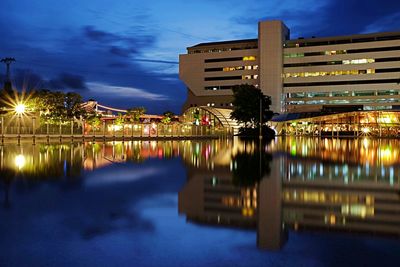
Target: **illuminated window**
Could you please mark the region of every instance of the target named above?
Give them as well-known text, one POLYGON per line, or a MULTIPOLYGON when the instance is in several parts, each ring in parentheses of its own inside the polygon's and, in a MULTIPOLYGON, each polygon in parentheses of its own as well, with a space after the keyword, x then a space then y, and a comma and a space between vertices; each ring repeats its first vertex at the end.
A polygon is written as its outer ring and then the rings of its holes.
POLYGON ((327 76, 347 75, 349 75, 370 74, 375 73, 375 69, 368 69, 364 70, 352 70, 336 71, 332 71, 328 72, 324 71, 314 72, 307 72, 291 73, 287 73, 283 74, 283 77, 286 78, 306 77, 310 77, 327 76))
POLYGON ((360 64, 373 63, 376 61, 373 59, 355 59, 351 60, 343 60, 342 63, 345 64, 360 64))
POLYGON ((284 56, 286 58, 291 58, 304 57, 304 53, 285 53, 284 56))
POLYGON ((225 71, 233 71, 242 70, 245 68, 242 66, 238 66, 234 67, 225 67, 224 66, 223 71, 227 72, 225 71))
POLYGON ((256 59, 256 57, 254 56, 245 56, 244 58, 243 56, 243 61, 255 61, 256 59))

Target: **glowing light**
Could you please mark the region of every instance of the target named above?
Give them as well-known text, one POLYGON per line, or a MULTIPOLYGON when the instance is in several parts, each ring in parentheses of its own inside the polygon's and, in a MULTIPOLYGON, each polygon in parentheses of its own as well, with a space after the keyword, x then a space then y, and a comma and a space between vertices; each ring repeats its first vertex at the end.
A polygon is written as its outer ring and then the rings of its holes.
POLYGON ((109 126, 109 130, 114 131, 118 131, 122 130, 123 126, 121 125, 109 125, 108 128, 109 126))
POLYGON ((25 156, 21 154, 20 154, 16 156, 15 159, 15 164, 20 171, 24 166, 25 166, 26 162, 25 156))
POLYGON ((26 107, 24 104, 20 103, 15 106, 15 111, 17 114, 21 114, 25 113, 26 107))
POLYGON ((366 127, 364 127, 363 129, 362 127, 362 132, 365 133, 369 133, 370 131, 370 129, 366 127))

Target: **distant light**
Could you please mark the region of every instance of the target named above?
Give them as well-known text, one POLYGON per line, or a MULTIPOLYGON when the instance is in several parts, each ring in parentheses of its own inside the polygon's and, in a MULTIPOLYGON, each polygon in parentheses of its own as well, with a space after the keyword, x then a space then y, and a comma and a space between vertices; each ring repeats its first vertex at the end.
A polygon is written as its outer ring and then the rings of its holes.
POLYGON ((15 111, 17 114, 21 114, 25 113, 26 107, 25 105, 20 103, 21 104, 17 104, 15 107, 15 111))

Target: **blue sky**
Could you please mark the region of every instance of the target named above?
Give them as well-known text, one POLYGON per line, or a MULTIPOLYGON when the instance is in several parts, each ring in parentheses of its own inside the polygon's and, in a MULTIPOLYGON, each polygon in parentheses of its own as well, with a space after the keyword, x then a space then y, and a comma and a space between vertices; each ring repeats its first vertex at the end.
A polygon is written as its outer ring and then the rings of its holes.
MULTIPOLYGON (((123 108, 138 106, 144 106, 152 113, 160 113, 169 110, 179 113, 187 95, 185 87, 178 77, 178 54, 186 52, 186 47, 202 42, 257 37, 257 21, 264 19, 282 19, 291 30, 291 37, 323 36, 384 31, 400 30, 400 2, 396 0, 367 1, 351 0, 344 1, 324 0, 270 0, 266 1, 248 0, 207 0, 199 1, 167 0, 140 1, 134 0, 39 0, 0 0, 0 57, 14 57, 17 61, 12 67, 13 77, 18 88, 31 87, 78 92, 86 99, 93 98, 106 105, 123 108)), ((0 70, 4 73, 4 65, 0 70)))

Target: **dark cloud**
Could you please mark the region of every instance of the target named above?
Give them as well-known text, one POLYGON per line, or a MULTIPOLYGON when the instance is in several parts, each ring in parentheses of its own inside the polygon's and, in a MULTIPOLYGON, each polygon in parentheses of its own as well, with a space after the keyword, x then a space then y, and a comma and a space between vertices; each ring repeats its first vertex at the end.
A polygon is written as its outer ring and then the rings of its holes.
MULTIPOLYGON (((375 31, 390 31, 400 29, 400 2, 396 0, 389 0, 382 3, 382 1, 368 1, 368 3, 358 0, 338 1, 330 0, 321 5, 321 2, 315 1, 313 6, 312 1, 305 2, 294 5, 283 4, 277 7, 266 16, 262 14, 253 16, 243 16, 241 15, 233 17, 232 21, 241 25, 256 26, 258 21, 275 19, 282 20, 290 28, 292 37, 330 36, 354 34, 375 31)), ((260 7, 259 10, 267 10, 260 7)))
POLYGON ((112 45, 120 49, 122 48, 117 46, 124 46, 132 52, 136 52, 142 48, 147 48, 155 44, 156 39, 155 35, 152 35, 143 31, 144 30, 140 27, 132 29, 133 33, 128 35, 124 34, 120 34, 112 33, 96 29, 94 26, 83 26, 83 35, 89 40, 97 42, 103 44, 112 45))
POLYGON ((83 29, 84 36, 93 41, 102 42, 106 41, 115 40, 116 38, 116 36, 110 33, 103 31, 95 29, 94 26, 84 26, 83 29))
POLYGON ((59 89, 68 89, 79 90, 83 90, 87 89, 87 88, 85 84, 85 80, 83 76, 69 73, 60 73, 57 79, 53 80, 50 80, 50 84, 58 85, 59 89))
POLYGON ((128 57, 133 54, 137 53, 137 50, 136 50, 132 48, 129 49, 123 48, 116 46, 111 46, 111 49, 110 47, 109 51, 111 54, 123 57, 128 57))
MULTIPOLYGON (((12 83, 14 87, 18 90, 22 90, 27 91, 43 89, 56 90, 86 90, 87 88, 84 77, 83 76, 69 73, 60 73, 56 78, 47 80, 39 74, 34 72, 29 69, 16 69, 12 76, 12 83)), ((6 75, 0 74, 1 88, 6 75)))
MULTIPOLYGON (((19 89, 20 90, 30 91, 41 87, 45 84, 45 81, 39 74, 35 73, 28 69, 16 69, 15 71, 11 73, 11 78, 13 86, 14 87, 19 89)), ((5 75, 4 74, 0 74, 1 88, 3 87, 3 83, 5 79, 5 75)))

